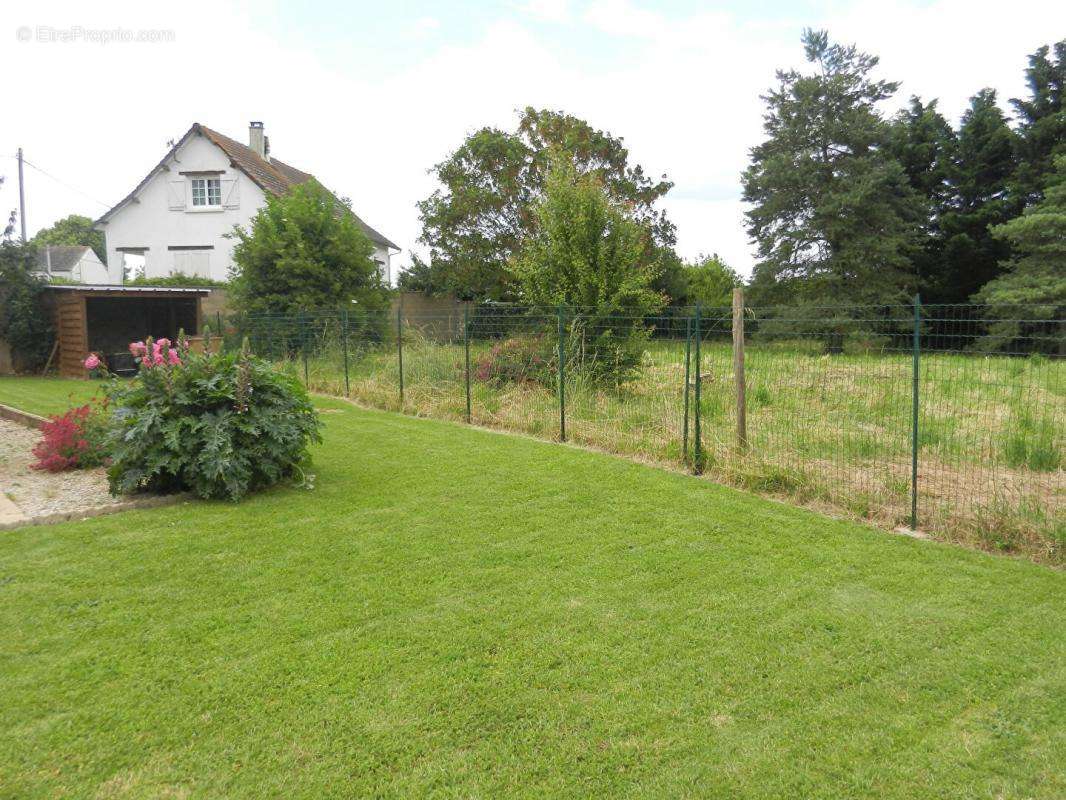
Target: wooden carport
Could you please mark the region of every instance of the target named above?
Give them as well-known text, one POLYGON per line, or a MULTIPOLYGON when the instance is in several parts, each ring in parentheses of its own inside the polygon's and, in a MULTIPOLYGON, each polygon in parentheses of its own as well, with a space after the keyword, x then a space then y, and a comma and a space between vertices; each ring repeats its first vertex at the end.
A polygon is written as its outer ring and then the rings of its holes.
POLYGON ((60 377, 87 378, 83 363, 90 351, 104 355, 105 360, 118 362, 127 357, 126 348, 130 341, 141 340, 148 336, 175 338, 180 328, 189 336, 197 336, 201 325, 201 301, 211 290, 202 288, 154 287, 99 285, 54 285, 47 288, 52 295, 57 340, 56 363, 60 377))

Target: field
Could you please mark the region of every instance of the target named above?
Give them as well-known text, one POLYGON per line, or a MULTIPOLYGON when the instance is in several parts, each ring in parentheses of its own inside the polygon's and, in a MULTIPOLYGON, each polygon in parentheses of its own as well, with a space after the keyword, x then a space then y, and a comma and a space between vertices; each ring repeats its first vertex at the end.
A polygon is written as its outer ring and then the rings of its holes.
MULTIPOLYGON (((749 344, 746 353, 748 447, 737 448, 732 346, 719 335, 702 342, 701 441, 705 474, 711 479, 890 527, 909 525, 911 512, 912 354, 872 350, 826 355, 818 342, 791 340, 749 344)), ((940 538, 1000 551, 1023 552, 1041 560, 1062 561, 1066 540, 1066 360, 928 352, 921 357, 919 377, 917 515, 920 529, 940 538)), ((616 389, 593 386, 572 377, 564 382, 568 441, 664 466, 687 467, 693 462, 695 395, 690 390, 686 448, 684 340, 651 340, 638 377, 616 389)), ((342 344, 326 332, 307 347, 306 373, 311 389, 352 398, 370 406, 448 420, 466 420, 466 348, 454 325, 410 326, 404 333, 402 404, 396 339, 374 346, 350 339, 346 387, 342 344)), ((497 382, 478 380, 477 367, 498 340, 471 339, 471 423, 556 440, 560 434, 559 397, 551 381, 497 382)), ((290 368, 304 374, 302 351, 290 358, 290 368)))
MULTIPOLYGON (((5 533, 0 538, 0 797, 555 797, 1058 798, 1066 794, 1066 575, 1048 567, 884 533, 678 474, 587 451, 324 401, 325 443, 315 449, 315 489, 279 488, 239 504, 195 503, 5 533)), ((35 392, 0 378, 0 402, 35 392)), ((38 398, 63 387, 53 381, 36 390, 38 398)))

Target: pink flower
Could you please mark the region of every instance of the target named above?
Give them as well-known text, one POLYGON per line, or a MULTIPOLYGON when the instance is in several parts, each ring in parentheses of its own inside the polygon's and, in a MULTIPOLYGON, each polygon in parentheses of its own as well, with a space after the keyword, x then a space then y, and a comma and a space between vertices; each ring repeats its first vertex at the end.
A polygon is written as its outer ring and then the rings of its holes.
POLYGON ((179 365, 182 363, 178 355, 178 351, 174 348, 170 348, 168 351, 168 361, 170 365, 179 365))
POLYGON ((142 341, 138 341, 130 343, 129 348, 130 353, 135 357, 140 357, 145 355, 147 351, 146 344, 142 341))
POLYGON ((89 370, 94 370, 100 366, 101 362, 96 354, 91 353, 84 361, 84 367, 89 370))
POLYGON ((164 337, 159 339, 155 343, 154 348, 157 347, 162 349, 169 348, 172 344, 170 340, 164 337))

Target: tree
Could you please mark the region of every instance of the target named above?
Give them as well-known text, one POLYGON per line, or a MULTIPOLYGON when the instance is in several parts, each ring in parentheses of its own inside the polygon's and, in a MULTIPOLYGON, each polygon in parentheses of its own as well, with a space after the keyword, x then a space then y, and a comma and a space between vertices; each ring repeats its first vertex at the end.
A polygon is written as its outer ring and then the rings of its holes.
POLYGON ((106 264, 106 254, 104 234, 93 229, 93 222, 89 217, 72 214, 55 222, 51 227, 40 230, 31 240, 40 247, 47 245, 61 246, 74 245, 90 246, 101 262, 106 264))
MULTIPOLYGON (((1015 257, 1004 265, 1004 274, 985 285, 973 298, 977 302, 995 305, 1040 304, 1026 310, 1024 316, 1029 320, 1061 321, 1066 313, 1066 153, 1054 160, 1055 171, 1046 186, 1044 199, 1017 217, 992 229, 992 235, 1009 243, 1014 249, 1015 257)), ((1013 321, 996 324, 991 339, 1001 345, 1024 333, 1022 322, 1013 321)), ((1043 343, 1045 349, 1056 351, 1061 348, 1062 332, 1060 328, 1043 343)), ((1003 316, 1021 316, 1016 311, 1003 316)))
POLYGON ((311 179, 279 197, 270 197, 253 219, 248 230, 235 226, 232 236, 238 240, 233 253, 234 266, 231 275, 236 307, 247 312, 291 312, 316 309, 350 308, 353 300, 362 311, 380 311, 388 305, 389 292, 372 257, 373 246, 352 215, 348 206, 315 181, 311 179))
POLYGON ((708 256, 701 255, 693 264, 686 267, 685 272, 687 287, 687 295, 686 299, 689 304, 699 304, 709 308, 731 306, 733 289, 743 285, 737 273, 717 255, 708 256))
POLYGON ((35 268, 35 246, 19 242, 13 242, 8 233, 0 244, 0 340, 8 341, 18 370, 33 371, 43 366, 51 350, 54 338, 52 316, 44 306, 46 282, 31 273, 35 268))
POLYGON ((538 227, 510 265, 523 303, 539 307, 565 306, 570 312, 568 368, 582 369, 591 378, 618 382, 628 377, 638 367, 648 333, 642 319, 662 308, 666 299, 651 288, 658 269, 648 260, 655 251, 650 227, 636 218, 630 209, 614 200, 598 175, 579 173, 565 155, 555 158, 545 183, 544 198, 533 208, 538 227))
POLYGON ((991 228, 1012 218, 1020 212, 1020 201, 1008 190, 1016 165, 1014 157, 1015 137, 997 104, 995 91, 985 88, 972 98, 969 109, 963 115, 958 135, 958 145, 950 183, 952 194, 948 206, 940 216, 940 227, 944 236, 943 263, 937 279, 930 288, 930 300, 942 303, 962 303, 1001 272, 1000 264, 1010 256, 1009 242, 992 237, 991 228))
POLYGON ((767 140, 751 150, 751 164, 743 174, 744 199, 754 206, 747 214, 747 228, 759 252, 753 282, 768 295, 783 284, 800 300, 840 303, 891 302, 901 299, 914 285, 908 256, 919 240, 920 227, 926 214, 901 165, 888 151, 889 129, 876 107, 896 91, 898 84, 869 77, 879 60, 852 47, 829 43, 827 32, 806 30, 803 39, 807 60, 817 67, 811 75, 793 71, 778 71, 779 86, 763 97, 768 107, 764 124, 767 140))
MULTIPOLYGON (((463 299, 513 300, 517 288, 506 265, 533 233, 536 223, 535 204, 543 198, 551 151, 566 157, 578 174, 595 175, 612 201, 629 204, 632 218, 648 226, 658 247, 671 247, 675 240, 674 227, 654 204, 673 186, 669 181, 648 179, 640 165, 631 165, 622 140, 564 112, 525 108, 514 133, 486 127, 470 135, 457 150, 432 170, 443 186, 419 204, 422 232, 420 239, 428 248, 434 285, 444 285, 463 299)), ((659 255, 650 251, 646 255, 649 263, 659 255)))
POLYGON ((948 208, 952 193, 950 184, 957 148, 957 137, 950 124, 937 109, 937 100, 925 104, 919 97, 913 96, 908 107, 900 111, 893 120, 890 132, 889 151, 899 162, 907 176, 909 184, 925 205, 925 214, 921 226, 921 237, 910 257, 918 286, 925 296, 931 295, 932 287, 943 281, 940 275, 944 259, 944 239, 940 224, 941 217, 948 208))
POLYGON ((1054 157, 1066 152, 1066 109, 1063 104, 1066 87, 1066 38, 1054 44, 1054 57, 1049 59, 1050 47, 1043 46, 1030 56, 1026 76, 1030 94, 1028 99, 1011 99, 1018 121, 1018 169, 1014 180, 1016 192, 1028 206, 1039 202, 1043 195, 1044 184, 1054 173, 1054 157))

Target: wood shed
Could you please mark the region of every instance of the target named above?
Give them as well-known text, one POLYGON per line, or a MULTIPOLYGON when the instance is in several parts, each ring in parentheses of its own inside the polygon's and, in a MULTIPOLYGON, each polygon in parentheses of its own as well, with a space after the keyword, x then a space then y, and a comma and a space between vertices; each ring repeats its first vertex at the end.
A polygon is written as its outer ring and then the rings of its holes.
POLYGON ((210 293, 210 289, 165 287, 96 285, 53 285, 48 288, 54 308, 57 336, 57 343, 54 359, 61 377, 87 378, 83 363, 90 351, 102 355, 111 370, 120 373, 132 369, 134 365, 128 351, 129 343, 149 336, 175 339, 180 329, 190 336, 199 335, 202 315, 202 299, 210 293))

